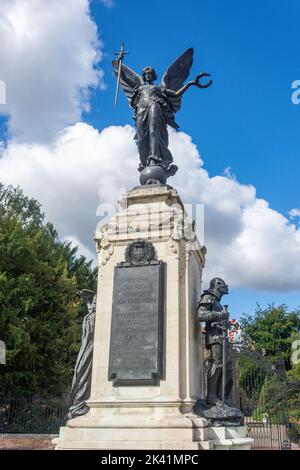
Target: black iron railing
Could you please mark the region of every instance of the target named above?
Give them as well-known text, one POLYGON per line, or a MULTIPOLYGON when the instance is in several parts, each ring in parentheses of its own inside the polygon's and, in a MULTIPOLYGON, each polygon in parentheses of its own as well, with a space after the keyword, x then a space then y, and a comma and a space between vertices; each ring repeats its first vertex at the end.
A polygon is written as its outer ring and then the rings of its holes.
POLYGON ((54 397, 30 395, 32 396, 24 396, 0 395, 0 433, 27 433, 25 434, 37 433, 58 434, 59 428, 65 424, 65 418, 68 408, 68 401, 66 396, 54 397))
POLYGON ((289 414, 296 411, 290 409, 292 405, 288 400, 288 394, 289 390, 284 362, 281 358, 271 361, 256 351, 242 350, 234 354, 235 362, 235 384, 234 388, 236 405, 240 407, 245 417, 245 423, 247 426, 249 436, 254 439, 252 449, 267 449, 286 450, 291 448, 291 443, 298 443, 297 430, 297 425, 291 422, 289 414))

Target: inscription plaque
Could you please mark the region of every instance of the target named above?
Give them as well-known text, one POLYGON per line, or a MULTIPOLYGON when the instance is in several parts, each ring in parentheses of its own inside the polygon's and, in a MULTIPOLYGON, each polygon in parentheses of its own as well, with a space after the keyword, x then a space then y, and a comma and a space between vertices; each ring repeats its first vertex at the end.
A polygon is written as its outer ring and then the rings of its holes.
POLYGON ((164 264, 159 261, 151 261, 144 265, 131 265, 125 262, 115 267, 114 278, 113 298, 108 379, 113 381, 113 386, 128 385, 156 385, 162 376, 163 346, 163 274, 164 264))

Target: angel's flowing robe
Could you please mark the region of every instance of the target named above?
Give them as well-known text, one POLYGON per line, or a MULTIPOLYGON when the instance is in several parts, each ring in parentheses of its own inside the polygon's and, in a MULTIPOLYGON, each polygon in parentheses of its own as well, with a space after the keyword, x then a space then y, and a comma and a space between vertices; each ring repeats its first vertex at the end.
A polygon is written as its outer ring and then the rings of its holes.
POLYGON ((82 335, 80 351, 79 351, 75 367, 70 396, 70 403, 71 405, 67 415, 66 419, 69 420, 87 413, 89 409, 86 405, 86 401, 90 398, 93 349, 94 328, 96 308, 96 296, 95 296, 92 303, 89 308, 89 313, 84 318, 82 326, 82 335))
POLYGON ((135 111, 136 134, 135 138, 137 142, 141 163, 144 168, 151 160, 167 169, 169 165, 173 162, 173 158, 168 146, 169 142, 167 124, 174 125, 170 118, 172 114, 171 106, 162 86, 150 85, 143 85, 137 87, 132 97, 131 104, 135 111))

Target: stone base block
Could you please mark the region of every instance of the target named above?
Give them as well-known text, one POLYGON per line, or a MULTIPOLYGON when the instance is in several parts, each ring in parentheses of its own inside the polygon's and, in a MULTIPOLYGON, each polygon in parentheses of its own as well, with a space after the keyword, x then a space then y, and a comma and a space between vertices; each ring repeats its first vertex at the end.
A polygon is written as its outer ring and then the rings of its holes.
POLYGON ((116 450, 120 449, 135 450, 141 449, 150 450, 250 450, 254 439, 247 437, 247 430, 246 426, 234 427, 207 427, 207 422, 197 416, 190 414, 179 417, 154 417, 141 419, 140 417, 115 417, 115 423, 104 417, 97 425, 95 419, 78 418, 69 422, 68 426, 61 428, 59 437, 53 440, 56 450, 116 450))
POLYGON ((208 428, 208 439, 212 442, 214 450, 251 450, 251 446, 254 440, 251 438, 247 437, 247 429, 245 426, 233 427, 223 427, 212 427, 208 428))
POLYGON ((52 440, 56 450, 212 450, 213 443, 210 441, 184 442, 180 441, 169 442, 168 440, 160 441, 126 441, 122 440, 108 441, 90 441, 86 439, 84 441, 65 441, 61 447, 60 444, 60 438, 52 440))
POLYGON ((54 440, 55 448, 63 450, 72 449, 154 449, 179 450, 177 449, 191 450, 210 449, 213 445, 207 437, 208 430, 206 421, 191 413, 190 415, 174 416, 155 416, 149 417, 123 416, 115 416, 113 421, 110 417, 102 416, 102 419, 98 419, 98 424, 95 415, 78 418, 70 421, 66 427, 61 428, 59 437, 54 440))

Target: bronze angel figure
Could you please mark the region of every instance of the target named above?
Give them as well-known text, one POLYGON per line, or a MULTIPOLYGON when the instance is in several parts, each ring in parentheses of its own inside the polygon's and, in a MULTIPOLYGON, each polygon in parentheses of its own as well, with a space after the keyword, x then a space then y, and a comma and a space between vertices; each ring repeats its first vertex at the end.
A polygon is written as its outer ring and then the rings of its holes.
POLYGON ((197 75, 195 79, 183 85, 189 75, 193 60, 193 48, 189 48, 175 60, 173 64, 169 67, 163 76, 160 85, 155 85, 154 82, 157 78, 155 70, 149 65, 142 70, 142 77, 118 60, 112 62, 114 71, 134 113, 136 132, 135 139, 137 143, 140 159, 139 171, 145 174, 144 178, 141 177, 141 184, 159 183, 165 184, 166 178, 175 174, 178 168, 173 163, 173 157, 168 147, 169 143, 167 125, 176 129, 180 128, 175 120, 175 114, 179 111, 183 94, 192 86, 205 89, 211 85, 212 80, 204 84, 200 83, 201 78, 211 76, 205 72, 197 75), (160 167, 159 172, 155 171, 154 167, 160 167))

